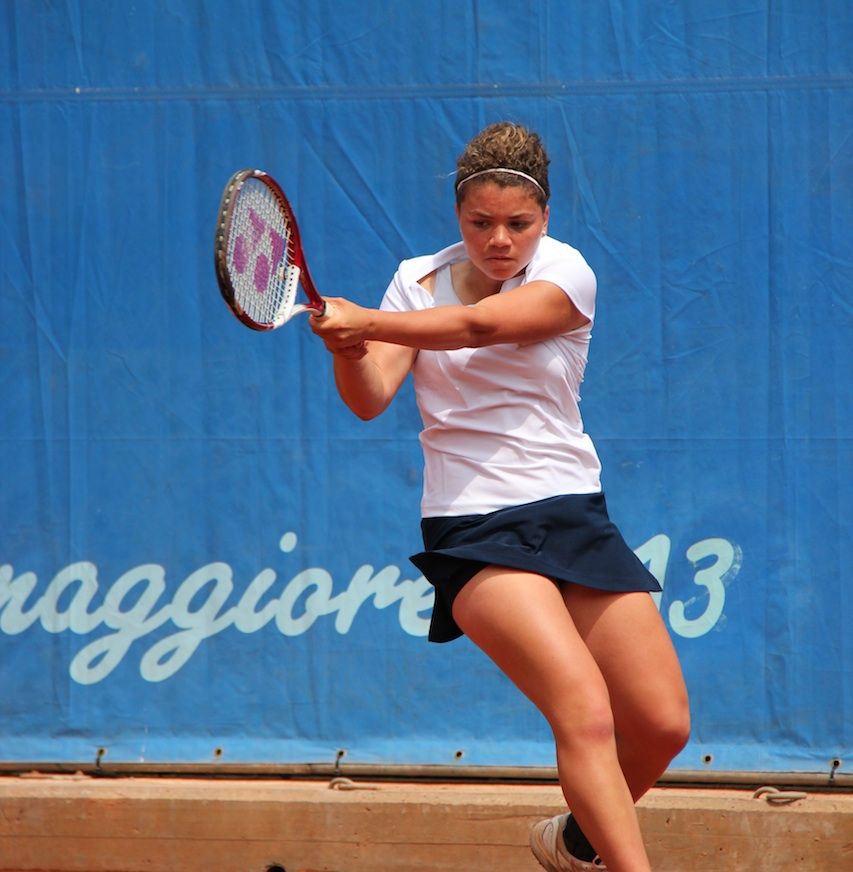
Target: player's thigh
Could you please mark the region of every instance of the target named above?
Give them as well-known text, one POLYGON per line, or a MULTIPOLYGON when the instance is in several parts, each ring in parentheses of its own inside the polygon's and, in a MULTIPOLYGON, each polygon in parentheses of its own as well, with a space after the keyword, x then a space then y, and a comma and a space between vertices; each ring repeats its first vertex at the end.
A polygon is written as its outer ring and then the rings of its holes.
POLYGON ((646 593, 616 593, 599 591, 576 585, 562 585, 562 595, 578 632, 601 670, 609 689, 618 731, 646 724, 650 727, 678 732, 686 731, 689 725, 687 692, 678 658, 666 627, 651 596, 646 593))
POLYGON ((612 722, 607 689, 603 676, 574 623, 564 602, 559 587, 550 579, 534 574, 496 566, 488 566, 472 578, 457 595, 453 608, 454 618, 462 629, 531 700, 554 726, 582 722, 598 722, 605 730, 607 722, 612 722))

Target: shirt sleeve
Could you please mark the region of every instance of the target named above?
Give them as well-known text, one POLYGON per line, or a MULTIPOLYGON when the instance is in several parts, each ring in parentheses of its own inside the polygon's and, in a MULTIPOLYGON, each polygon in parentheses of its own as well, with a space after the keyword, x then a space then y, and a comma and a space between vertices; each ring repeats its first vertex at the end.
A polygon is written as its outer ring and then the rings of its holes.
POLYGON ((417 279, 431 271, 432 267, 432 257, 425 256, 411 259, 401 262, 386 291, 380 304, 380 309, 388 311, 409 311, 421 309, 426 307, 425 297, 431 300, 424 289, 418 286, 417 279))
POLYGON ((558 286, 564 291, 581 314, 588 318, 591 323, 594 319, 597 282, 595 275, 579 251, 562 242, 547 237, 542 240, 541 246, 529 267, 524 282, 547 281, 558 286))
POLYGON ((398 269, 387 289, 380 304, 380 309, 387 311, 409 311, 412 307, 409 300, 409 294, 407 294, 398 269))

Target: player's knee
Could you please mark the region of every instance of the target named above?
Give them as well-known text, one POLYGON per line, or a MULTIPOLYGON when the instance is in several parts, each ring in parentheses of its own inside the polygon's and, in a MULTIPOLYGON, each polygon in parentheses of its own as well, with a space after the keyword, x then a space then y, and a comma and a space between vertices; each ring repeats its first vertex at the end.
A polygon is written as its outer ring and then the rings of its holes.
POLYGON ((552 726, 558 739, 567 745, 578 743, 584 746, 613 743, 615 736, 615 723, 609 702, 605 697, 600 700, 588 699, 581 706, 575 703, 563 706, 552 721, 552 726))
POLYGON ((670 758, 674 757, 683 750, 689 741, 691 728, 689 711, 685 710, 677 713, 662 725, 661 732, 661 742, 666 748, 670 758))
POLYGON ((659 750, 662 756, 670 760, 683 750, 689 740, 691 727, 689 709, 686 703, 677 702, 656 709, 642 731, 640 741, 659 750))

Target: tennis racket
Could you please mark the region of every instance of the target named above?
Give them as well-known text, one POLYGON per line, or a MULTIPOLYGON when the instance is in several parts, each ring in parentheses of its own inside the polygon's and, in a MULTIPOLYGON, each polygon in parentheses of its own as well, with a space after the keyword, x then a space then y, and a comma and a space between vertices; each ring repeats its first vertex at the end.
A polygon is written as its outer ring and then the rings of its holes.
POLYGON ((326 307, 312 280, 305 260, 295 215, 281 187, 269 174, 256 169, 244 169, 235 173, 226 184, 218 213, 214 247, 216 275, 222 296, 236 317, 253 330, 264 331, 276 329, 299 313, 310 312, 323 316, 326 307), (307 303, 296 303, 297 290, 300 283, 307 298, 307 303))

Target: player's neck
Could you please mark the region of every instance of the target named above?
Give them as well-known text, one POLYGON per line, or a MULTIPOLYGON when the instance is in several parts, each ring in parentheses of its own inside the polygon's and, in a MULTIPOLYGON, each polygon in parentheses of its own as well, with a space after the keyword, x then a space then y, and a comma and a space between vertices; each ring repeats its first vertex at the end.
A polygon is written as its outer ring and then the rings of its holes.
POLYGON ((467 259, 453 264, 451 268, 451 275, 455 294, 463 304, 468 305, 476 303, 485 298, 499 292, 504 282, 491 279, 480 271, 467 259))

